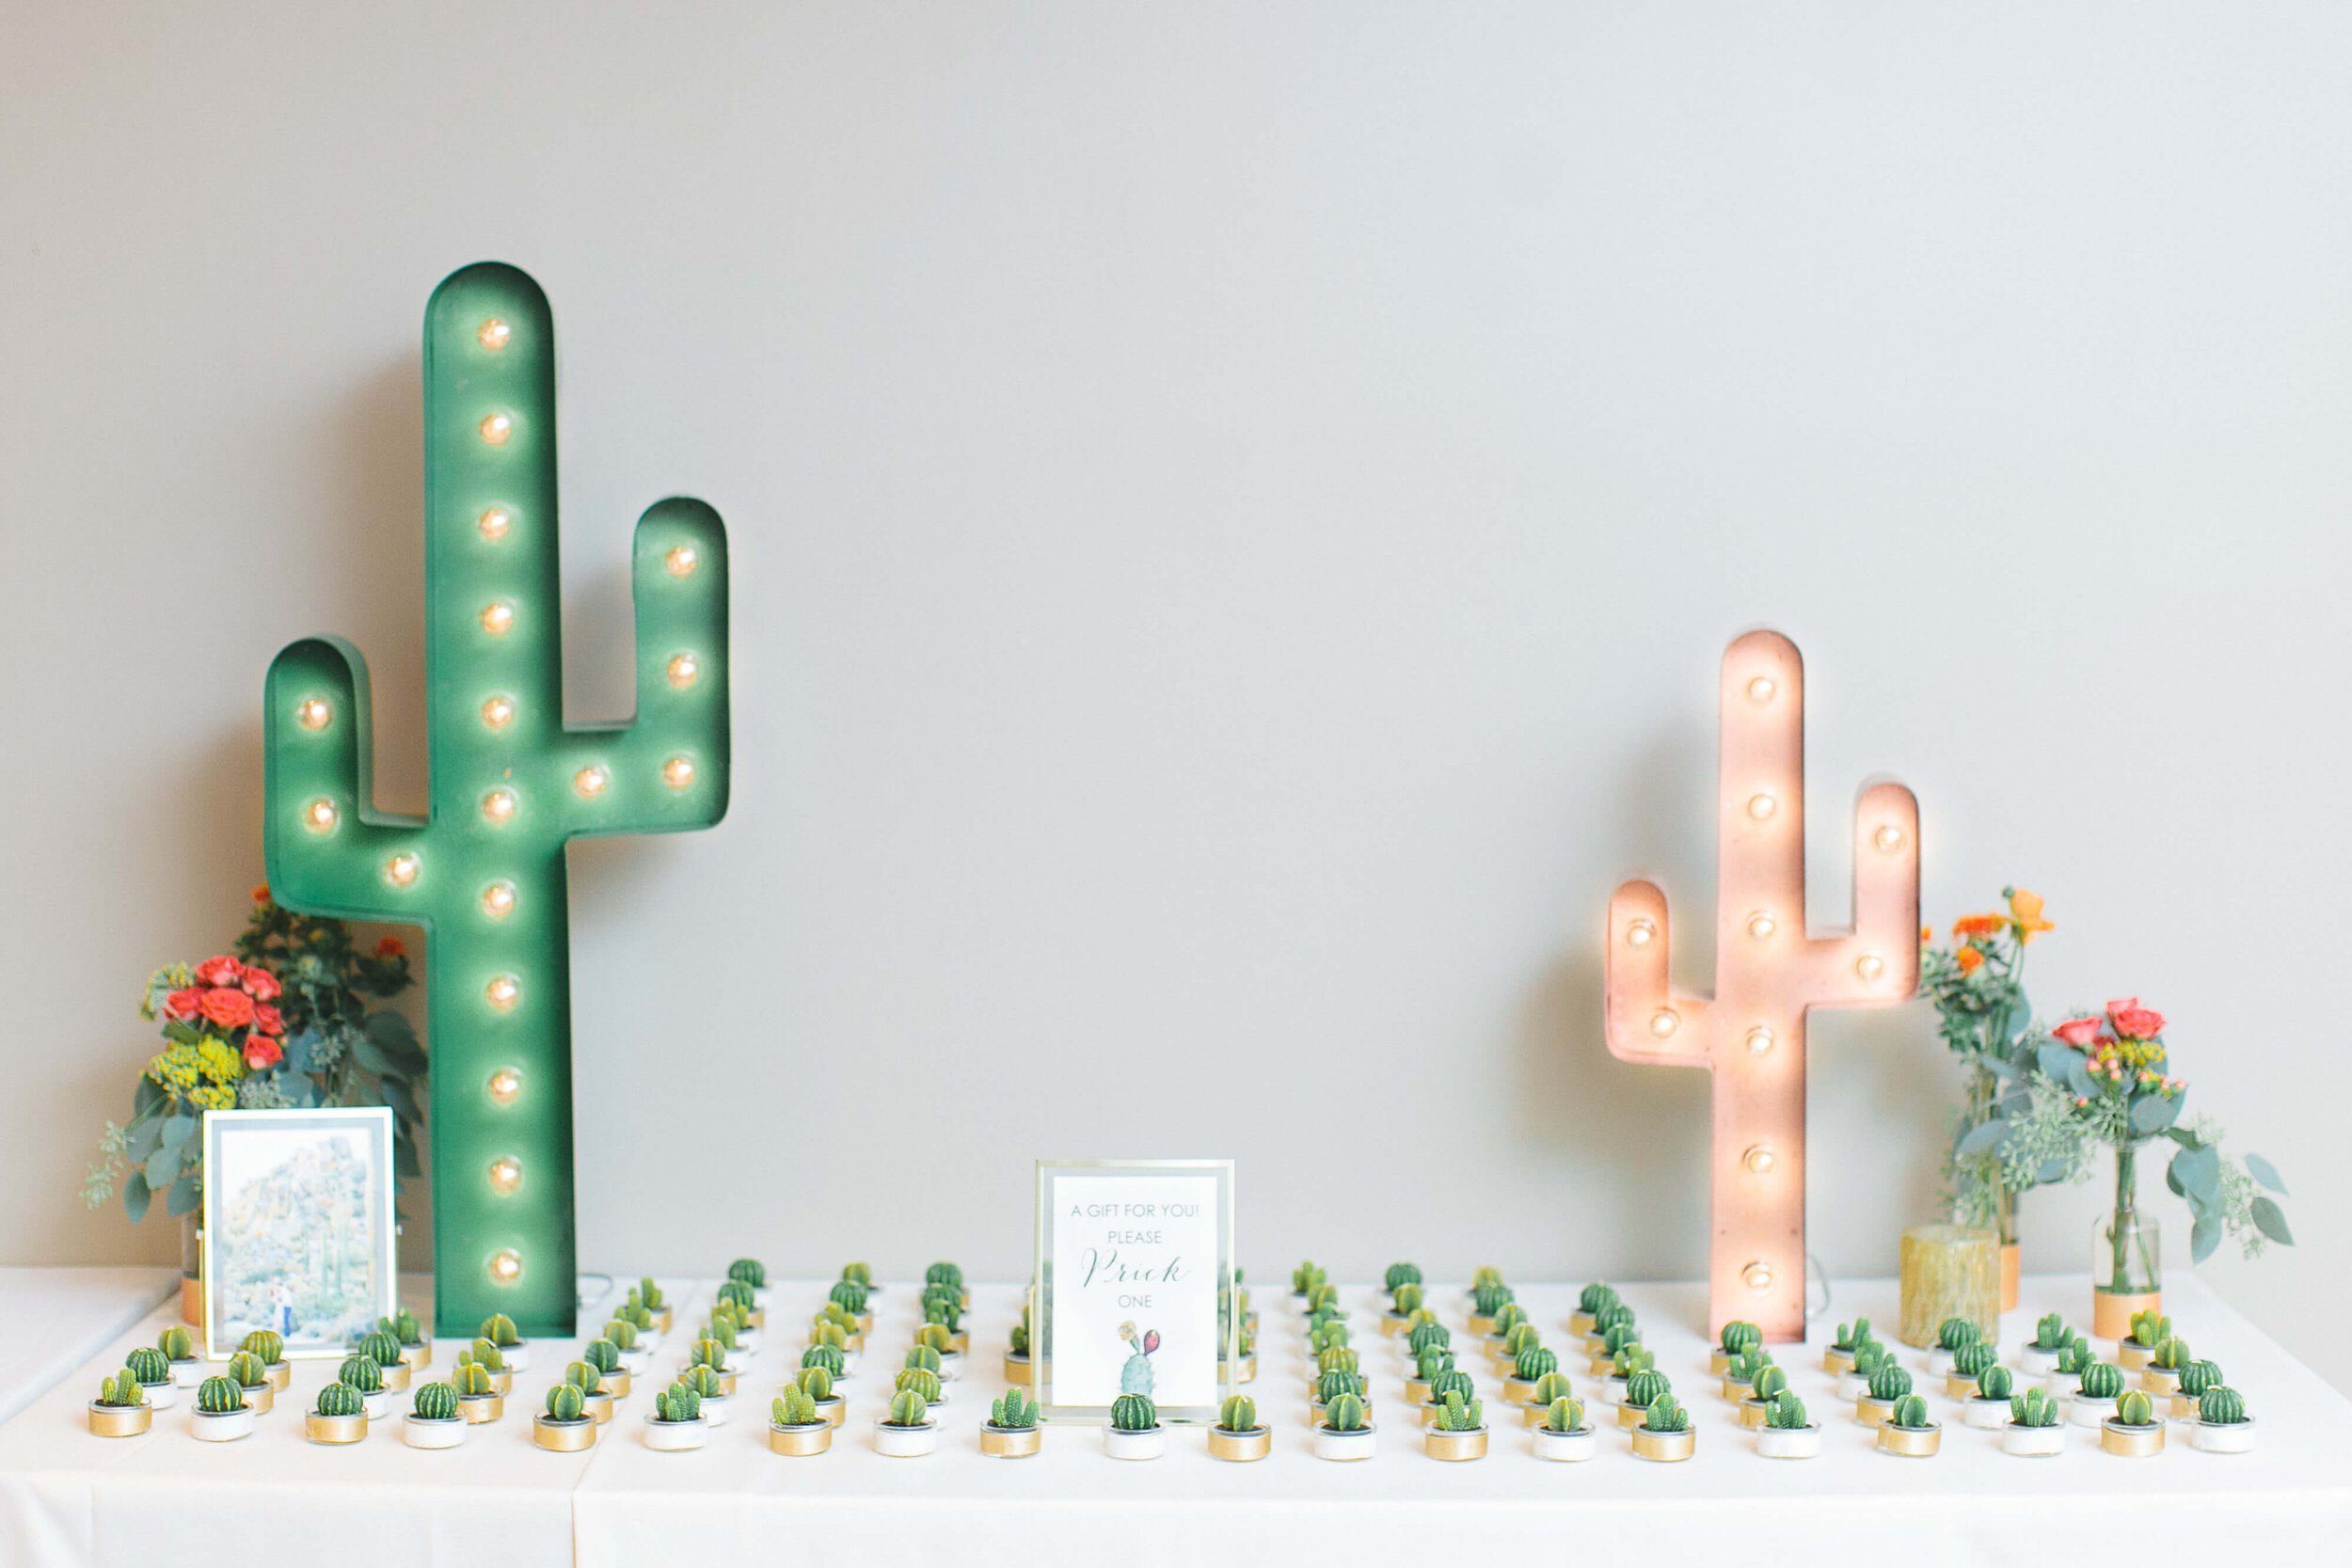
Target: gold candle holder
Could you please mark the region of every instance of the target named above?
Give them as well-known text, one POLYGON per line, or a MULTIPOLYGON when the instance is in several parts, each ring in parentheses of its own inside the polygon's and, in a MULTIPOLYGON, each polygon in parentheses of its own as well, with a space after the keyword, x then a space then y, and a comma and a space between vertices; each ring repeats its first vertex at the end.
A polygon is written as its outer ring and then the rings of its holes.
POLYGON ((1997 1334, 2000 1278, 2000 1243, 1996 1229, 1940 1223, 1908 1227, 1899 1238, 1900 1304, 1897 1337, 1906 1345, 1925 1349, 1935 1345, 1942 1323, 1950 1318, 1964 1318, 1978 1324, 1989 1341, 1997 1334))

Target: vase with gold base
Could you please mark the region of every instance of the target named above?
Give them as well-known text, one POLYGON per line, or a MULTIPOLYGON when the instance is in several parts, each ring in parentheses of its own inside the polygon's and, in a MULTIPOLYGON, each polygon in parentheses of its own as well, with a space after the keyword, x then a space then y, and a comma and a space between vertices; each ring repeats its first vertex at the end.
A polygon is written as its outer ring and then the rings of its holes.
POLYGON ((2093 1308, 2092 1337, 2122 1342, 2131 1336, 2132 1318, 2144 1312, 2161 1312, 2161 1227, 2155 1219, 2140 1214, 2136 1205, 2136 1165, 2138 1144, 2116 1149, 2116 1187, 2113 1210, 2095 1223, 2092 1250, 2093 1308))

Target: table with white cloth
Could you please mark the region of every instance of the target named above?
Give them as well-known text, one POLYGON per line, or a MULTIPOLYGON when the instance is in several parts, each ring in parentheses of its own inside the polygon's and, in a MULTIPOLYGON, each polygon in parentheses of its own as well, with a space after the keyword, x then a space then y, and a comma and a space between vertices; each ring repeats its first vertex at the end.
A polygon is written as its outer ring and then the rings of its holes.
POLYGON ((181 1277, 178 1269, 154 1266, 89 1266, 43 1268, 0 1267, 0 1423, 7 1420, 145 1319, 167 1296, 177 1295, 181 1277))
MULTIPOLYGON (((1881 1453, 1820 1367, 1820 1344, 1773 1347, 1796 1391, 1826 1428, 1827 1450, 1815 1461, 1766 1461, 1709 1378, 1701 1287, 1620 1286, 1698 1429, 1696 1458, 1679 1465, 1636 1460, 1577 1354, 1563 1358, 1601 1434, 1598 1456, 1579 1465, 1538 1461, 1481 1354, 1462 1357, 1487 1403, 1494 1441, 1485 1460, 1447 1465, 1428 1458, 1402 1410, 1405 1352, 1375 1327, 1383 1302, 1370 1286, 1343 1289, 1380 1430, 1373 1461, 1326 1463, 1309 1452, 1305 1345, 1297 1305, 1271 1282, 1257 1289, 1259 1372, 1248 1391, 1276 1435, 1272 1456, 1248 1465, 1211 1460, 1200 1429, 1174 1428, 1158 1461, 1114 1462, 1092 1425, 1049 1426, 1039 1456, 992 1460, 977 1447, 1020 1297, 1014 1287, 973 1286, 972 1354, 942 1408, 939 1450, 918 1459, 883 1458, 871 1446, 895 1368, 917 1323, 917 1289, 895 1282, 877 1291, 866 1361, 843 1386, 849 1416, 826 1455, 780 1457, 766 1443, 766 1403, 797 1365, 806 1321, 825 1297, 823 1282, 779 1282, 769 1291, 769 1333, 742 1366, 736 1417, 697 1451, 659 1453, 643 1446, 642 1422, 714 1296, 715 1281, 663 1281, 678 1321, 594 1449, 571 1455, 535 1449, 530 1420, 574 1346, 539 1342, 501 1421, 475 1428, 455 1450, 410 1449, 391 1418, 348 1449, 306 1443, 301 1418, 335 1363, 305 1361, 252 1438, 219 1446, 191 1440, 185 1397, 139 1439, 100 1439, 86 1432, 85 1409, 101 1377, 173 1319, 160 1307, 0 1427, 0 1561, 191 1565, 267 1559, 328 1564, 542 1563, 603 1568, 773 1562, 1196 1565, 1209 1555, 1255 1561, 1402 1562, 1467 1552, 1654 1562, 1710 1555, 1883 1564, 2206 1561, 2352 1562, 2352 1405, 2192 1278, 2170 1281, 2165 1305, 2200 1355, 2218 1361, 2261 1424, 2257 1451, 2225 1456, 2191 1450, 2178 1423, 2160 1456, 2130 1460, 2102 1452, 2095 1429, 2067 1428, 2065 1452, 2043 1460, 2004 1455, 1997 1433, 1963 1427, 1917 1352, 1898 1349, 1945 1428, 1940 1455, 1914 1460, 1881 1453)), ((2000 1339, 2009 1362, 2043 1311, 2088 1317, 2084 1281, 2030 1277, 2000 1339)), ((1548 1342, 1569 1347, 1573 1285, 1524 1285, 1517 1292, 1548 1342)), ((1897 1321, 1892 1280, 1836 1284, 1835 1315, 1897 1321)), ((1461 1338, 1464 1293, 1446 1284, 1428 1295, 1461 1338)), ((431 1368, 444 1376, 460 1343, 440 1340, 431 1368)))

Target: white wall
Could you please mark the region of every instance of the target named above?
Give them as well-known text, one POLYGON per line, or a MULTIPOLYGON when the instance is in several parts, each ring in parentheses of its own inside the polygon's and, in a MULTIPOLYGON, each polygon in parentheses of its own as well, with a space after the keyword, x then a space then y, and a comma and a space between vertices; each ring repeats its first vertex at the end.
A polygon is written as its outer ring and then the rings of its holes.
MULTIPOLYGON (((2166 1011, 2193 1097, 2288 1173, 2299 1249, 2203 1272, 2346 1388, 2352 1348, 2320 1312, 2352 1287, 2352 1221, 2329 1196, 2352 1081, 2342 1024, 2344 516, 2352 495, 2352 12, 2328 6, 1563 7, 700 5, 151 8, 49 0, 0 15, 0 496, 12 603, 0 624, 7 710, 0 1261, 166 1258, 172 1237, 75 1202, 83 1153, 149 1047, 131 1007, 149 967, 225 944, 258 871, 259 690, 268 657, 295 635, 338 629, 373 656, 385 803, 422 805, 418 328, 430 286, 466 261, 509 259, 547 284, 564 333, 567 610, 575 718, 627 708, 627 533, 644 504, 685 489, 725 514, 737 550, 735 809, 710 834, 587 846, 573 856, 584 1261, 606 1269, 706 1269, 744 1249, 794 1272, 953 1255, 994 1276, 1025 1256, 1027 1161, 1070 1152, 1231 1153, 1243 1162, 1245 1259, 1266 1276, 1308 1252, 1357 1274, 1405 1254, 1449 1274, 1689 1275, 1704 1259, 1704 1081, 1608 1059, 1599 1039, 1597 937, 1613 883, 1655 871, 1686 912, 1711 901, 1712 664, 1740 628, 1783 626, 1811 657, 1817 921, 1843 918, 1843 802, 1881 769, 1918 789, 1938 927, 2016 878, 2046 893, 2059 930, 2033 951, 2032 992, 2048 1008, 2134 991, 2166 1011)), ((1923 1007, 1827 1018, 1815 1030, 1813 1245, 1837 1272, 1892 1272, 1898 1227, 1930 1213, 1949 1071, 1923 1007)), ((2032 1199, 2028 1266, 2083 1270, 2096 1193, 2032 1199)))

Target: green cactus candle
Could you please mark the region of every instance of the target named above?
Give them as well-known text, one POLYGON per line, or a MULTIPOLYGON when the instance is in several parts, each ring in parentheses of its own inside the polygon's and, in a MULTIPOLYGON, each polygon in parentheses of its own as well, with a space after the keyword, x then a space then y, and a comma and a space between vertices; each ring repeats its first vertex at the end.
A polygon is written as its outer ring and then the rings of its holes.
POLYGON ((1793 1431, 1802 1430, 1811 1425, 1805 1407, 1796 1395, 1784 1389, 1773 1396, 1765 1413, 1765 1425, 1777 1430, 1793 1431))
POLYGON ((575 1331, 576 1284, 565 846, 573 838, 706 829, 725 813, 729 768, 725 537, 720 518, 705 503, 677 497, 656 503, 638 522, 634 550, 638 715, 633 724, 570 727, 564 721, 552 314, 543 292, 516 268, 484 262, 454 273, 435 291, 425 314, 423 369, 430 812, 421 819, 373 808, 368 671, 358 649, 334 638, 291 643, 272 664, 266 685, 264 857, 273 896, 299 912, 419 924, 430 933, 436 1323, 451 1336, 495 1307, 546 1337, 575 1331))
POLYGON ((1447 1393, 1434 1418, 1438 1430, 1450 1433, 1476 1432, 1484 1426, 1482 1401, 1465 1399, 1460 1391, 1447 1393))
POLYGON ((133 1349, 126 1357, 126 1369, 141 1384, 151 1386, 167 1382, 171 1375, 167 1358, 162 1349, 142 1346, 133 1349))
POLYGON ((691 1387, 679 1383, 655 1395, 653 1418, 661 1422, 679 1423, 691 1422, 701 1418, 701 1398, 691 1387))
POLYGON ((813 1425, 821 1419, 815 1401, 806 1390, 796 1385, 787 1385, 780 1395, 771 1402, 771 1422, 778 1427, 789 1427, 813 1425))
POLYGON ((196 1410, 208 1415, 222 1415, 235 1412, 245 1408, 244 1391, 233 1379, 221 1376, 207 1377, 199 1384, 196 1398, 196 1410))
POLYGON ((283 1338, 278 1332, 265 1329, 257 1329, 247 1334, 241 1342, 240 1349, 258 1357, 265 1365, 280 1362, 283 1358, 283 1338))
POLYGON ((1236 1395, 1228 1398, 1222 1402, 1216 1426, 1221 1430, 1235 1433, 1254 1431, 1258 1424, 1256 1407, 1253 1401, 1248 1397, 1236 1395))
POLYGON ((363 1393, 376 1393, 383 1389, 382 1366, 372 1357, 362 1354, 356 1354, 345 1359, 339 1367, 337 1376, 338 1381, 363 1393))
MULTIPOLYGON (((1028 1430, 1037 1426, 1039 1418, 1039 1408, 1036 1401, 1015 1387, 993 1402, 991 1407, 990 1424, 1003 1430, 1028 1430)), ((1235 1402, 1227 1401, 1228 1408, 1235 1402)))
POLYGON ((1110 1425, 1114 1430, 1125 1432, 1148 1431, 1158 1425, 1155 1406, 1149 1396, 1138 1394, 1122 1394, 1113 1402, 1110 1411, 1110 1425))
POLYGON ((892 1397, 882 1424, 902 1427, 914 1427, 925 1424, 930 1420, 928 1405, 920 1394, 911 1390, 900 1390, 892 1397))
POLYGON ((1323 1424, 1334 1432, 1355 1432, 1364 1429, 1365 1410, 1361 1400, 1357 1394, 1341 1394, 1326 1402, 1323 1424))
POLYGON ((481 1366, 471 1362, 461 1362, 453 1369, 451 1383, 455 1392, 461 1396, 475 1397, 489 1395, 494 1391, 494 1386, 486 1370, 481 1366))
POLYGON ((2199 1419, 2211 1424, 2235 1424, 2247 1420, 2244 1400, 2237 1390, 2217 1385, 2205 1390, 2200 1398, 2199 1419))
POLYGON ((362 1392, 342 1383, 337 1382, 326 1385, 319 1393, 315 1407, 316 1413, 323 1417, 345 1418, 361 1415, 365 1409, 362 1392))
POLYGON ((755 1289, 766 1287, 768 1275, 763 1261, 751 1258, 739 1258, 730 1263, 727 1273, 728 1279, 755 1289))
POLYGON ((425 1420, 453 1420, 459 1416, 458 1390, 447 1383, 428 1383, 418 1386, 412 1395, 412 1410, 418 1418, 425 1420))
POLYGON ((102 1390, 96 1402, 102 1406, 117 1408, 135 1407, 146 1402, 145 1391, 130 1370, 126 1369, 117 1375, 102 1379, 102 1390))
POLYGON ((586 1408, 582 1392, 577 1386, 567 1381, 554 1385, 548 1390, 546 1401, 546 1414, 548 1419, 560 1422, 573 1422, 586 1418, 586 1408))

